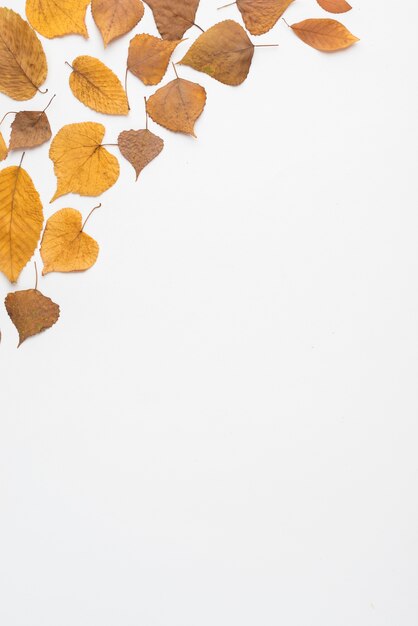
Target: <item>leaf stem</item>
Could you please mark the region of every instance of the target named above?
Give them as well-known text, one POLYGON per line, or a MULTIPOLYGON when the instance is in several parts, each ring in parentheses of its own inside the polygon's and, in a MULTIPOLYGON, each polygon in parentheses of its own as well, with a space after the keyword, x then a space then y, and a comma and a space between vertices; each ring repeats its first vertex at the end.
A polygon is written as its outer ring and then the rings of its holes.
POLYGON ((127 65, 125 76, 125 92, 127 100, 128 106, 128 110, 130 111, 131 109, 129 101, 128 92, 128 74, 129 68, 127 65))
POLYGON ((66 61, 65 60, 65 64, 69 66, 73 71, 75 71, 72 65, 66 61))
POLYGON ((217 10, 219 10, 232 6, 236 4, 236 1, 229 3, 219 7, 217 7, 217 10))
POLYGON ((56 94, 54 94, 47 105, 43 111, 44 114, 49 107, 56 96, 56 94))
POLYGON ((177 79, 179 78, 174 62, 172 62, 172 65, 177 79))
POLYGON ((35 273, 35 286, 34 290, 37 291, 38 283, 38 272, 37 265, 36 261, 34 261, 35 273))
POLYGON ((279 44, 254 44, 254 48, 271 47, 279 47, 279 44))
POLYGON ((43 92, 38 86, 37 91, 43 95, 47 94, 48 93, 48 89, 46 88, 43 92))
POLYGON ((148 130, 148 121, 149 115, 148 117, 147 103, 147 99, 145 95, 144 97, 145 105, 146 121, 146 130, 148 130))
POLYGON ((203 33, 205 32, 200 26, 193 22, 193 26, 195 26, 197 28, 203 33))
POLYGON ((86 224, 93 213, 95 211, 101 207, 102 206, 101 202, 100 204, 93 208, 88 215, 85 220, 80 231, 80 233, 83 232, 84 228, 85 228, 86 224))
POLYGON ((284 17, 282 17, 282 19, 286 25, 287 26, 290 28, 290 26, 284 17))
POLYGON ((14 111, 10 111, 5 114, 4 115, 0 122, 0 126, 2 124, 4 120, 9 114, 13 114, 17 115, 18 112, 14 111))
POLYGON ((21 168, 23 160, 25 155, 25 150, 22 154, 19 164, 19 169, 21 168))

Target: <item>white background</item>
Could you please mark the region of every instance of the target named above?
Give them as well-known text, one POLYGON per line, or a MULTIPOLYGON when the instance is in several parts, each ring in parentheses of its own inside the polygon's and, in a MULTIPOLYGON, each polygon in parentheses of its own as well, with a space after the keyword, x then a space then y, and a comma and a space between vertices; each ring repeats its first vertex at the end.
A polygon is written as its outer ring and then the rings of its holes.
MULTIPOLYGON (((249 78, 241 88, 230 88, 183 66, 178 73, 207 87, 208 105, 197 125, 198 140, 169 133, 151 122, 151 129, 166 140, 165 152, 135 181, 133 168, 120 157, 122 174, 117 184, 101 198, 103 206, 92 218, 86 230, 101 243, 98 265, 84 274, 46 276, 38 287, 61 306, 63 316, 55 327, 16 350, 17 333, 1 307, 0 386, 0 623, 5 626, 412 626, 418 625, 418 394, 418 212, 416 186, 418 131, 416 3, 408 0, 400 6, 381 0, 355 1, 354 10, 339 17, 362 41, 349 50, 328 56, 305 46, 282 22, 256 43, 280 43, 280 48, 257 49, 249 78)), ((54 134, 64 123, 99 120, 107 126, 106 142, 115 142, 120 130, 144 127, 143 95, 154 93, 131 76, 129 82, 132 111, 129 118, 102 116, 87 109, 71 95, 65 63, 81 53, 98 56, 123 78, 130 34, 105 50, 88 12, 89 42, 77 36, 43 42, 49 58, 48 94, 20 104, 1 96, 1 111, 44 108, 53 92, 58 95, 49 111, 54 134)), ((42 195, 46 217, 67 205, 88 213, 97 200, 68 196, 49 205, 56 183, 46 147, 27 153, 24 164, 42 195)), ((235 6, 217 13, 218 0, 202 0, 196 20, 204 29, 220 19, 241 19, 235 6)), ((297 0, 285 14, 290 23, 309 17, 330 17, 311 0, 297 0)), ((135 32, 156 33, 149 8, 135 32)), ((33 264, 20 275, 19 289, 34 286, 33 264)), ((24 0, 7 0, 6 5, 24 13, 24 0)), ((11 288, 3 275, 0 279, 1 299, 11 288)), ((21 154, 13 154, 4 165, 17 164, 21 154)), ((178 61, 187 49, 186 42, 175 53, 178 61)), ((1 130, 8 137, 8 121, 1 130)))

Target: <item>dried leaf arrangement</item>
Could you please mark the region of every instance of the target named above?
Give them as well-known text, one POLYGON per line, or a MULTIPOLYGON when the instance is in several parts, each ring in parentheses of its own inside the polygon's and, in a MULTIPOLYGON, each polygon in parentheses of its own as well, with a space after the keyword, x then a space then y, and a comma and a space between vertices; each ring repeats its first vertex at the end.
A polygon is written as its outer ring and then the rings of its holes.
MULTIPOLYGON (((153 14, 160 38, 141 32, 131 39, 127 53, 126 76, 130 73, 147 86, 159 85, 166 73, 174 50, 185 41, 184 34, 193 26, 203 31, 178 63, 205 73, 224 84, 234 86, 242 84, 248 76, 256 46, 248 35, 259 36, 271 30, 294 0, 237 0, 220 8, 236 6, 246 27, 231 19, 220 21, 204 32, 195 22, 200 0, 144 0, 153 14)), ((0 91, 16 101, 30 100, 41 88, 47 79, 47 61, 39 35, 52 38, 73 34, 89 37, 84 19, 89 5, 105 46, 134 29, 144 16, 145 8, 142 0, 26 0, 26 20, 9 8, 0 8, 0 91)), ((95 264, 99 253, 99 244, 85 232, 86 224, 95 207, 84 221, 80 212, 73 208, 62 208, 44 222, 42 201, 30 176, 23 167, 24 152, 18 166, 7 167, 0 171, 0 270, 12 283, 16 283, 23 269, 33 256, 39 244, 43 267, 42 276, 52 272, 84 272, 95 264)), ((85 196, 100 196, 117 182, 120 170, 118 159, 108 151, 103 141, 106 130, 102 124, 93 121, 66 125, 54 135, 49 152, 57 181, 57 188, 51 202, 69 193, 85 196)), ((145 100, 146 129, 121 130, 116 144, 121 154, 134 168, 136 176, 162 152, 165 142, 148 129, 148 116, 157 124, 171 131, 195 136, 195 124, 206 106, 206 91, 200 84, 180 78, 174 65, 175 77, 145 100)), ((69 86, 75 98, 94 111, 110 115, 128 115, 130 110, 126 88, 115 74, 99 59, 89 56, 78 56, 69 65, 69 86)), ((55 324, 59 318, 59 306, 38 290, 38 272, 34 289, 11 292, 5 297, 5 307, 19 334, 19 344, 55 324)), ((5 160, 10 152, 31 149, 50 141, 52 133, 47 113, 53 97, 43 111, 14 111, 8 147, 0 131, 0 161, 5 160)), ((359 40, 336 19, 320 18, 303 20, 290 26, 299 39, 317 50, 329 52, 345 49, 359 40)), ((352 8, 345 0, 316 0, 321 8, 333 14, 345 13, 352 8)))

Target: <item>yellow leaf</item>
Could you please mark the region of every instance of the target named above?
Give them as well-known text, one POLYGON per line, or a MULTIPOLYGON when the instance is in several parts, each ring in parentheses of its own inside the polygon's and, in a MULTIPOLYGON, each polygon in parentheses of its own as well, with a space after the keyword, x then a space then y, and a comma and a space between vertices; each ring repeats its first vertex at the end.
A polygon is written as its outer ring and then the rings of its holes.
POLYGON ((91 237, 83 232, 82 217, 80 212, 71 208, 66 208, 57 212, 47 220, 40 251, 44 264, 43 275, 53 272, 62 272, 83 271, 88 269, 94 265, 98 257, 99 247, 96 241, 91 237))
POLYGON ((144 14, 144 6, 141 0, 92 0, 92 14, 95 22, 101 33, 105 47, 115 39, 131 31, 142 18, 144 14))
POLYGON ((86 10, 91 0, 26 0, 26 14, 31 25, 43 36, 49 38, 53 38, 71 34, 76 34, 88 37, 85 21, 86 10))
POLYGON ((57 177, 57 190, 51 202, 68 193, 74 193, 84 196, 98 196, 114 185, 119 176, 119 161, 101 145, 106 130, 102 124, 91 122, 81 123, 66 125, 58 132, 52 142, 49 154, 51 159, 54 163, 54 170, 57 177))
POLYGON ((0 8, 0 91, 12 98, 19 101, 31 99, 45 81, 47 74, 47 62, 41 43, 28 23, 12 10, 5 8, 0 8))
POLYGON ((29 175, 19 166, 12 166, 0 171, 0 271, 4 273, 11 282, 16 282, 21 272, 32 256, 38 243, 43 224, 43 212, 40 198, 29 175))
POLYGON ((127 97, 122 85, 116 75, 105 65, 99 60, 93 57, 87 56, 79 56, 73 62, 72 66, 73 71, 70 76, 70 86, 74 96, 84 104, 92 109, 101 113, 116 115, 126 115, 130 112, 127 97))
POLYGON ((342 24, 336 20, 332 19, 308 19, 290 26, 298 37, 307 44, 316 49, 322 51, 335 51, 347 48, 359 40, 342 24))
POLYGON ((261 35, 266 33, 274 26, 285 11, 294 0, 237 0, 236 4, 242 15, 246 27, 249 32, 254 35, 261 35))
POLYGON ((127 68, 146 85, 156 85, 161 81, 167 69, 170 58, 174 50, 182 40, 175 40, 173 41, 165 40, 146 34, 141 34, 135 36, 130 42, 127 68))
POLYGON ((8 150, 2 134, 0 132, 0 161, 2 161, 6 159, 8 155, 8 150))
POLYGON ((181 132, 195 136, 194 129, 195 122, 201 114, 206 104, 206 92, 204 88, 198 84, 182 79, 178 78, 157 90, 147 101, 147 112, 154 121, 164 127, 175 132, 181 132))

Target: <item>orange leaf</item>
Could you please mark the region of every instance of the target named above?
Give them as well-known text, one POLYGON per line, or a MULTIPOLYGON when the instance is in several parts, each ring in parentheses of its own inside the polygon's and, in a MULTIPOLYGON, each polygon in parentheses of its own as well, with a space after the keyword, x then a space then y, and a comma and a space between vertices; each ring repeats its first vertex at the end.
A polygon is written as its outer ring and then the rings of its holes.
POLYGON ((164 127, 175 132, 181 132, 195 136, 194 129, 195 122, 202 113, 206 103, 206 92, 203 87, 195 83, 179 78, 177 78, 161 88, 147 100, 147 112, 154 121, 164 127))
POLYGON ((296 35, 307 44, 316 49, 322 51, 334 51, 344 49, 352 45, 359 40, 343 25, 338 21, 331 19, 307 19, 291 26, 296 35))
POLYGON ((256 35, 265 34, 274 26, 285 11, 294 0, 237 0, 236 4, 242 15, 246 27, 251 34, 256 35))
POLYGON ((326 11, 337 14, 342 13, 348 12, 352 9, 351 5, 345 0, 317 0, 318 4, 326 11))
POLYGON ((199 4, 199 0, 144 0, 152 10, 158 31, 163 39, 176 40, 182 39, 184 34, 194 23, 196 12, 199 4))
POLYGON ((146 34, 141 34, 135 36, 130 42, 127 67, 130 71, 146 85, 156 85, 161 81, 167 69, 170 58, 174 50, 182 40, 175 40, 173 41, 165 40, 146 34))
POLYGON ((134 28, 142 18, 144 14, 144 4, 139 0, 92 0, 91 10, 95 22, 101 33, 105 47, 117 38, 123 36, 134 28))

